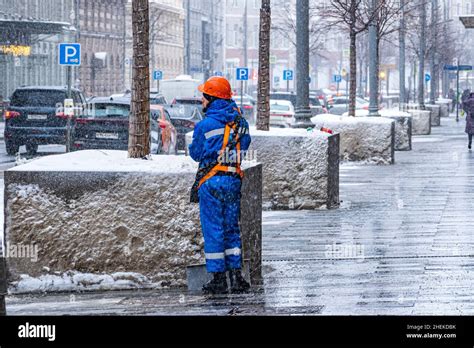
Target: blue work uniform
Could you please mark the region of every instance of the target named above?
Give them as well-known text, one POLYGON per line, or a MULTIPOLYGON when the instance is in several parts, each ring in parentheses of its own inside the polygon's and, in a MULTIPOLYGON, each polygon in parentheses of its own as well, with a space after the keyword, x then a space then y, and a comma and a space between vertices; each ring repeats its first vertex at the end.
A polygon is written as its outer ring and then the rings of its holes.
MULTIPOLYGON (((199 190, 200 217, 204 240, 204 246, 207 271, 211 273, 224 272, 230 269, 241 269, 242 263, 241 241, 239 224, 241 193, 241 178, 234 176, 215 175, 203 183, 199 190)), ((205 119, 196 125, 193 136, 193 141, 189 148, 190 155, 196 161, 200 163, 200 169, 216 161, 221 153, 224 139, 224 131, 227 124, 234 121, 238 115, 238 107, 233 100, 216 99, 208 108, 205 119)), ((251 140, 247 121, 242 117, 239 133, 241 151, 244 152, 248 150, 251 140)))

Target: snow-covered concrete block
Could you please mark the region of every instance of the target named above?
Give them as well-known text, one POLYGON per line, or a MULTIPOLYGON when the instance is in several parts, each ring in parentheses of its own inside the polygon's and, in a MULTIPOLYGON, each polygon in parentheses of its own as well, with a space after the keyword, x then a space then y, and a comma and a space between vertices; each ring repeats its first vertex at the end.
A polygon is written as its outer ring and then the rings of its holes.
MULTIPOLYGON (((412 149, 412 117, 409 113, 402 111, 398 108, 394 108, 390 109, 383 109, 379 110, 379 115, 385 118, 391 119, 395 121, 395 138, 394 145, 395 151, 408 151, 412 149)), ((368 117, 369 111, 367 110, 356 110, 356 117, 368 117)), ((346 116, 349 114, 346 113, 342 116, 346 116)))
POLYGON ((369 163, 384 164, 393 164, 395 160, 395 121, 382 117, 349 117, 326 114, 316 116, 311 119, 317 129, 324 127, 332 130, 340 135, 340 158, 345 161, 364 161, 369 163))
POLYGON ((440 113, 440 117, 444 118, 445 117, 449 117, 449 115, 451 108, 452 102, 449 100, 445 99, 441 99, 437 101, 435 103, 441 107, 440 113))
POLYGON ((267 132, 252 128, 250 132, 252 139, 251 149, 256 154, 258 161, 263 164, 263 207, 268 210, 285 209, 296 210, 300 209, 335 208, 339 206, 339 136, 315 130, 310 132, 304 129, 272 128, 267 132))
MULTIPOLYGON (((81 151, 73 153, 42 158, 5 172, 5 236, 10 289, 14 292, 124 289, 145 287, 150 288, 186 285, 186 266, 204 262, 198 205, 189 203, 189 193, 198 166, 187 156, 154 156, 148 161, 127 158, 127 153, 120 151, 81 151), (30 251, 19 255, 19 249, 30 251)), ((242 217, 241 222, 244 258, 250 260, 252 281, 256 283, 261 279, 261 206, 262 168, 260 164, 248 163, 244 165, 245 173, 242 190, 242 217)))
POLYGON ((412 129, 413 135, 427 135, 431 134, 431 111, 427 110, 409 109, 408 112, 412 115, 413 119, 412 129))
POLYGON ((440 121, 441 113, 441 105, 438 105, 429 104, 425 105, 427 110, 431 111, 431 126, 434 127, 432 126, 436 127, 441 125, 441 119, 440 121))

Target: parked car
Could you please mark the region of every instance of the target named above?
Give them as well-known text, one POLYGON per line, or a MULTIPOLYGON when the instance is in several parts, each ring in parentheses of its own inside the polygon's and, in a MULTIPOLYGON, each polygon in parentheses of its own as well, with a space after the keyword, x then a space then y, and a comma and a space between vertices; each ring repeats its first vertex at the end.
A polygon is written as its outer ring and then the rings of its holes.
POLYGON ((157 93, 151 93, 150 96, 150 104, 153 105, 164 105, 168 104, 166 99, 164 96, 164 95, 157 93))
MULTIPOLYGON (((274 92, 270 93, 270 99, 279 100, 285 100, 290 101, 293 105, 295 108, 297 101, 297 96, 295 93, 289 92, 274 92)), ((322 104, 319 99, 316 95, 310 95, 309 100, 312 115, 316 115, 324 113, 328 112, 327 111, 327 110, 322 104)))
MULTIPOLYGON (((19 150, 20 146, 25 145, 29 155, 34 155, 38 149, 38 145, 55 144, 66 145, 67 131, 67 118, 63 112, 58 112, 58 105, 63 105, 66 98, 67 100, 67 87, 34 86, 17 88, 12 95, 10 104, 4 112, 5 126, 5 138, 6 150, 8 155, 15 155, 19 150)), ((86 105, 86 101, 80 90, 76 89, 72 89, 71 93, 75 105, 86 105)))
POLYGON ((171 105, 177 105, 175 104, 182 105, 190 105, 198 109, 198 110, 202 117, 204 117, 204 114, 202 106, 202 98, 200 97, 175 97, 171 103, 171 105))
POLYGON ((272 126, 287 127, 291 127, 295 122, 295 112, 293 104, 289 101, 285 100, 270 100, 270 125, 272 126))
POLYGON ((242 112, 244 117, 250 124, 254 124, 255 122, 255 107, 253 103, 253 100, 247 96, 244 95, 243 99, 243 103, 241 103, 241 99, 242 100, 240 95, 236 95, 232 97, 234 98, 233 99, 240 108, 242 104, 242 112))
MULTIPOLYGON (((332 106, 329 107, 329 113, 337 115, 342 115, 346 112, 348 111, 348 104, 349 98, 346 96, 340 96, 336 97, 332 98, 333 101, 332 106)), ((369 102, 361 98, 357 97, 356 100, 356 110, 363 109, 368 110, 369 102)))
POLYGON ((201 121, 203 117, 196 106, 191 104, 173 104, 165 107, 169 114, 172 122, 177 131, 177 150, 186 150, 186 146, 185 135, 190 132, 194 130, 196 124, 201 121))
MULTIPOLYGON (((75 119, 72 135, 73 143, 72 150, 97 149, 128 150, 129 132, 130 106, 130 99, 125 97, 121 98, 95 98, 91 100, 84 114, 75 119)), ((151 149, 152 153, 156 154, 163 153, 175 153, 176 149, 176 131, 172 125, 169 117, 162 106, 156 106, 152 105, 150 115, 150 127, 151 149)))

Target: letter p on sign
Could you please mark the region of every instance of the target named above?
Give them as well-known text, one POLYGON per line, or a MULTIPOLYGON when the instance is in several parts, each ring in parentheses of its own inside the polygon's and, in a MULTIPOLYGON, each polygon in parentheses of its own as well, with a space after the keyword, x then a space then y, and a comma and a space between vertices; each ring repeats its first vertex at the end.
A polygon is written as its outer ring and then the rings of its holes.
POLYGON ((249 78, 249 69, 247 68, 237 68, 236 70, 237 80, 240 81, 247 81, 249 78))
POLYGON ((81 63, 81 45, 73 43, 63 43, 59 45, 59 64, 69 66, 79 66, 81 63))

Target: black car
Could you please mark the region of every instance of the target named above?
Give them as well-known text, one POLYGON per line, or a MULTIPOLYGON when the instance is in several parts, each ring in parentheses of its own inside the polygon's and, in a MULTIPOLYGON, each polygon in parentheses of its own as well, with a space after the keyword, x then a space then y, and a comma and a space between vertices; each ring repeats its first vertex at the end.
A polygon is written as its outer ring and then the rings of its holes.
MULTIPOLYGON (((21 87, 15 90, 10 99, 10 104, 4 113, 5 123, 5 142, 8 155, 15 155, 19 150, 20 146, 25 145, 28 153, 32 155, 36 153, 39 145, 52 144, 66 144, 67 132, 67 117, 64 116, 64 112, 59 111, 67 98, 67 87, 47 87, 35 86, 33 87, 21 87)), ((75 106, 82 107, 86 103, 83 95, 78 89, 72 89, 72 96, 75 106)))
POLYGON ((196 106, 192 104, 173 104, 165 107, 169 114, 172 122, 177 131, 177 150, 186 150, 186 144, 185 135, 190 132, 194 130, 196 124, 201 121, 203 117, 196 106))
MULTIPOLYGON (((103 98, 95 98, 90 101, 83 115, 75 119, 72 135, 73 142, 71 150, 101 149, 127 150, 129 141, 129 121, 131 100, 126 97, 113 98, 109 97, 103 98)), ((161 152, 162 146, 161 136, 162 130, 159 123, 160 115, 158 111, 152 111, 150 119, 151 145, 152 153, 156 154, 161 152)))

